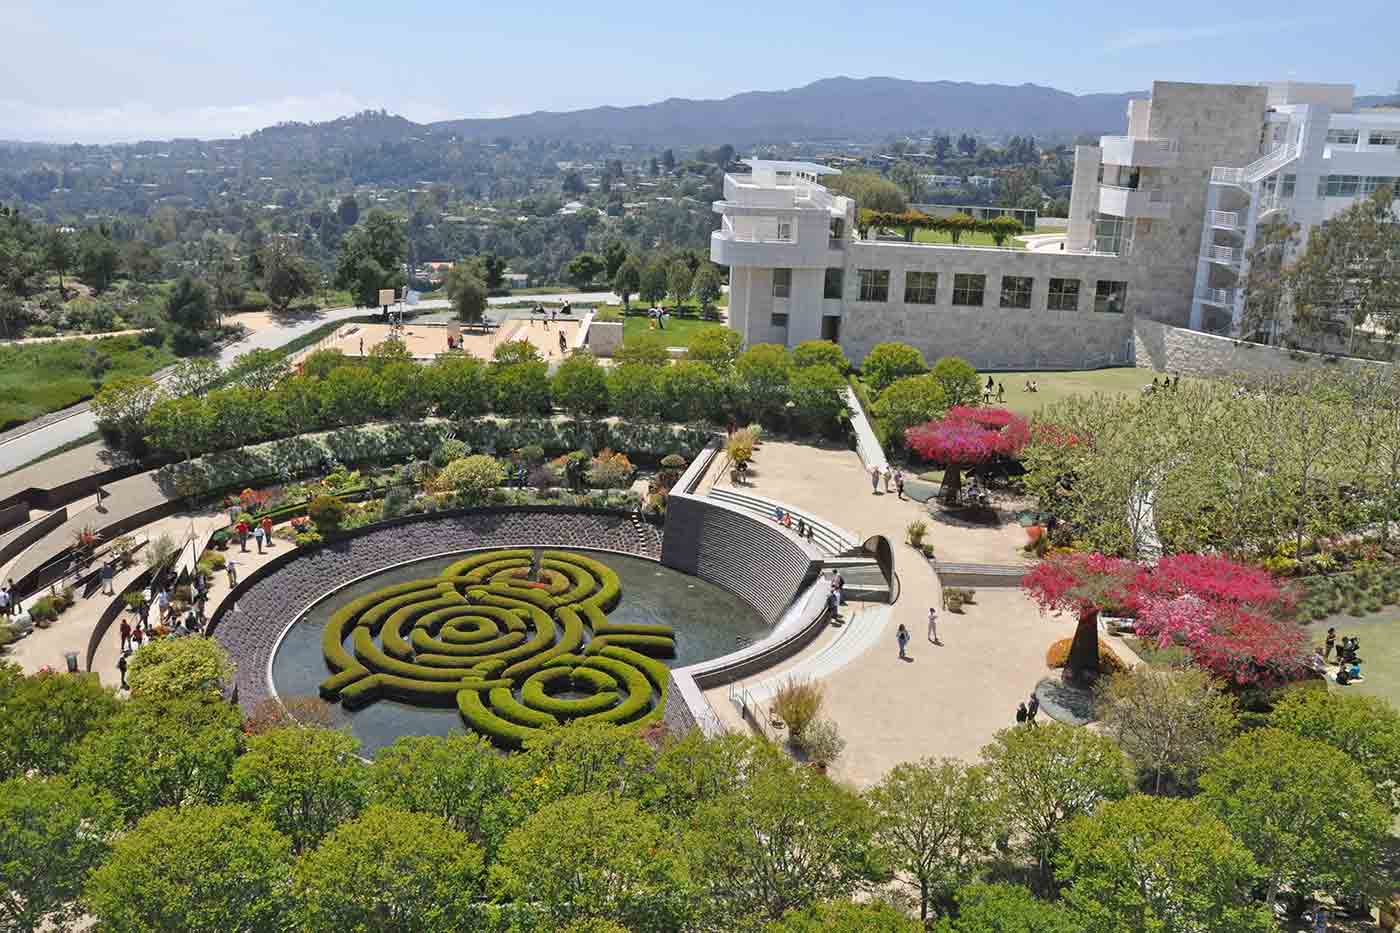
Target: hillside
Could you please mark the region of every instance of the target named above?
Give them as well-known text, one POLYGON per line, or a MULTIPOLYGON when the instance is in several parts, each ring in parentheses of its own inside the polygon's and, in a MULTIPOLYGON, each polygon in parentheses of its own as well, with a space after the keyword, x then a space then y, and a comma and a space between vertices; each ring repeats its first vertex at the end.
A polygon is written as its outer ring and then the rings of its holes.
POLYGON ((1147 96, 1147 92, 1077 95, 1031 84, 1015 86, 944 81, 920 82, 881 77, 861 79, 837 77, 782 91, 747 92, 719 100, 674 99, 633 107, 604 107, 568 112, 540 112, 503 118, 454 120, 431 124, 434 130, 453 132, 477 140, 499 136, 598 139, 636 143, 709 144, 721 139, 735 144, 803 138, 868 136, 919 129, 1060 136, 1114 131, 1125 126, 1127 100, 1147 96))

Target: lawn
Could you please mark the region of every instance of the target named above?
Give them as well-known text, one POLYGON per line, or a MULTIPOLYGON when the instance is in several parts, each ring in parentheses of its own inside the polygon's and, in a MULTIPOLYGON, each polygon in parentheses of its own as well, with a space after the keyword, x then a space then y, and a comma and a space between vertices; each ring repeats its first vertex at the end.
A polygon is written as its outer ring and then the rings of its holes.
MULTIPOLYGON (((930 229, 917 229, 915 233, 915 243, 954 245, 950 236, 947 232, 930 229)), ((998 246, 990 235, 982 232, 970 232, 962 234, 958 245, 963 246, 994 247, 998 246)), ((1025 249, 1024 244, 1013 238, 1007 238, 1000 248, 1011 249, 1025 249)))
POLYGON ((1150 370, 1131 367, 1121 367, 1086 371, 1046 372, 1015 372, 982 374, 981 380, 984 385, 988 376, 1006 388, 1003 406, 1019 414, 1029 415, 1048 405, 1074 395, 1115 394, 1136 394, 1158 374, 1150 370), (1036 381, 1039 390, 1034 393, 1024 392, 1027 379, 1036 381))
POLYGON ((106 357, 110 364, 101 378, 104 382, 119 376, 147 376, 175 361, 176 357, 165 348, 145 346, 134 334, 97 340, 68 340, 34 344, 0 346, 0 430, 6 430, 48 413, 62 409, 92 396, 95 390, 85 363, 91 358, 90 350, 106 357))
POLYGON ((695 318, 685 318, 669 317, 664 330, 656 331, 649 329, 650 318, 642 316, 630 316, 625 319, 624 330, 624 340, 651 332, 663 337, 669 346, 688 346, 691 338, 697 333, 707 330, 725 327, 722 323, 695 318))

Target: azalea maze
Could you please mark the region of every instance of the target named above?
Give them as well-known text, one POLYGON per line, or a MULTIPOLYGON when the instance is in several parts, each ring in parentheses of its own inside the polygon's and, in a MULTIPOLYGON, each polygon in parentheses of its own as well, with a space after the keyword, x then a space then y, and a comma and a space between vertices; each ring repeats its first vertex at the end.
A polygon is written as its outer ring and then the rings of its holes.
POLYGON ((332 615, 323 633, 323 654, 333 674, 320 685, 321 696, 355 709, 384 697, 416 705, 456 706, 467 726, 505 748, 517 748, 534 732, 569 721, 645 724, 662 718, 670 670, 661 659, 675 656, 675 634, 668 625, 611 623, 606 616, 621 600, 618 574, 602 562, 570 551, 541 551, 534 579, 535 552, 527 548, 476 553, 447 567, 440 576, 388 586, 347 603, 332 615))

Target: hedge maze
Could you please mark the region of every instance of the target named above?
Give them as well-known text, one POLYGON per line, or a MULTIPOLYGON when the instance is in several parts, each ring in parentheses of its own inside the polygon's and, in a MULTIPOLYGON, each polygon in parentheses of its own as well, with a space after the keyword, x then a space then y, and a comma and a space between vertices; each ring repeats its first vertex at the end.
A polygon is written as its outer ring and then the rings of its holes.
POLYGON ((451 565, 439 576, 389 586, 352 601, 333 614, 323 633, 323 654, 332 674, 320 686, 321 696, 354 709, 383 697, 417 705, 456 706, 467 726, 505 748, 518 748, 533 732, 569 721, 647 723, 662 718, 670 670, 660 659, 675 655, 674 630, 666 625, 609 623, 607 614, 621 598, 619 576, 603 562, 572 552, 543 550, 538 580, 530 580, 534 552, 528 548, 479 552, 451 565))

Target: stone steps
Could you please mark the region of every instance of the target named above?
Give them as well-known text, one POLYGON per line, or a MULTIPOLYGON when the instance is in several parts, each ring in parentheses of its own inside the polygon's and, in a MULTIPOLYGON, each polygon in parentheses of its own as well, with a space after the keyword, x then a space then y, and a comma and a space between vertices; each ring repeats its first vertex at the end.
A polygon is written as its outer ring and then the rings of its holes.
POLYGON ((787 670, 746 687, 745 691, 753 702, 768 703, 782 684, 792 678, 819 680, 837 671, 864 653, 879 640, 891 615, 891 606, 867 603, 859 607, 847 607, 845 624, 835 639, 818 651, 787 670))
POLYGON ((840 555, 858 546, 860 542, 851 534, 805 512, 794 509, 779 501, 716 486, 709 491, 709 497, 724 504, 741 510, 775 524, 774 517, 775 509, 781 508, 793 516, 793 527, 787 530, 797 538, 796 523, 799 518, 813 528, 812 543, 820 550, 831 555, 840 555))

